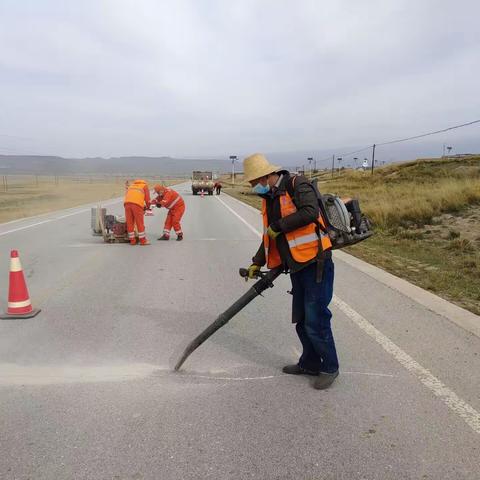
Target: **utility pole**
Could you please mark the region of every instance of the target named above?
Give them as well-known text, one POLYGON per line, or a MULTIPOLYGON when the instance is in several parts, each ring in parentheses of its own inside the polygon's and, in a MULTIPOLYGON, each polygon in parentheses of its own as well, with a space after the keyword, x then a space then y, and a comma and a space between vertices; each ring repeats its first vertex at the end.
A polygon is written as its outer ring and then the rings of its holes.
POLYGON ((310 176, 310 180, 312 177, 312 167, 313 157, 308 157, 307 159, 309 163, 310 176))
POLYGON ((374 171, 375 157, 375 150, 376 146, 377 145, 373 144, 372 153, 372 165, 371 170, 372 176, 374 171))
POLYGON ((332 179, 334 176, 334 171, 335 159, 335 155, 333 155, 332 158, 332 169, 331 174, 332 172, 332 179))
POLYGON ((237 156, 235 155, 230 155, 230 157, 229 157, 232 162, 232 185, 236 184, 235 183, 235 162, 237 158, 237 156))

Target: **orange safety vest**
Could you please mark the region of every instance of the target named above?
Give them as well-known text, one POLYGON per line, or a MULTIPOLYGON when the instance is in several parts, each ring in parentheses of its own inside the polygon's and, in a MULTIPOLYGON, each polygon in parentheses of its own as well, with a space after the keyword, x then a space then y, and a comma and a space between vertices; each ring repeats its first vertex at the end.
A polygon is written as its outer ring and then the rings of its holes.
POLYGON ((128 188, 126 194, 124 198, 124 203, 131 203, 139 205, 143 208, 145 204, 149 199, 147 198, 148 194, 148 187, 147 183, 143 180, 135 180, 128 188))
MULTIPOLYGON (((316 222, 313 222, 305 226, 292 231, 285 234, 292 257, 296 262, 303 263, 310 261, 318 255, 319 241, 316 222)), ((267 267, 270 269, 280 266, 282 262, 275 240, 273 240, 267 235, 268 223, 266 201, 263 198, 262 211, 264 231, 263 236, 263 241, 267 263, 267 267)), ((296 212, 297 209, 290 195, 286 191, 285 195, 279 197, 280 203, 281 217, 283 218, 296 212)), ((320 238, 323 251, 330 249, 332 244, 328 235, 321 230, 325 227, 325 222, 321 214, 317 220, 321 227, 319 229, 320 238)))

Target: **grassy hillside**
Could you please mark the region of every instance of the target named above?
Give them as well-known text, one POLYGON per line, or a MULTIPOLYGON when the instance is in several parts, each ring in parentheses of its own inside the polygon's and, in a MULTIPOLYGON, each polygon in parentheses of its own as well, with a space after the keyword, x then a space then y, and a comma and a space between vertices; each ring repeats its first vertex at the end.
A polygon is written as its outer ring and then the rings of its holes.
MULTIPOLYGON (((425 159, 378 168, 375 172, 347 171, 336 172, 332 178, 331 172, 322 172, 317 175, 320 191, 359 198, 363 210, 373 221, 377 235, 368 240, 348 249, 349 253, 364 259, 464 307, 480 315, 480 156, 466 159, 425 159)), ((258 198, 249 194, 248 186, 227 188, 227 191, 255 206, 259 206, 258 198)))

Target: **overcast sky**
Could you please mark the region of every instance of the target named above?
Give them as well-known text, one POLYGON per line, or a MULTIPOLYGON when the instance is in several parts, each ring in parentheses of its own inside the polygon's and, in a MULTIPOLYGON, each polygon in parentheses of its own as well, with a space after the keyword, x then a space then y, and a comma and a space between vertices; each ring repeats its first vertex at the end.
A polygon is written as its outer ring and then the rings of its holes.
MULTIPOLYGON (((480 119, 480 2, 476 0, 336 0, 327 2, 318 0, 109 0, 0 0, 0 154, 30 153, 75 156, 160 155, 193 156, 240 154, 257 151, 274 152, 361 146, 480 119)), ((480 146, 480 124, 457 131, 452 139, 480 146)))

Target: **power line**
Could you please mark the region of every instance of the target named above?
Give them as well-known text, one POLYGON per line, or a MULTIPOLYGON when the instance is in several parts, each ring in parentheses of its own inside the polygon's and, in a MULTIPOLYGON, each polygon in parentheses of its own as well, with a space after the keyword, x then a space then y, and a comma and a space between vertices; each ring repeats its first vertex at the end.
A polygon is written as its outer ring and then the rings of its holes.
POLYGON ((432 135, 445 132, 463 127, 478 123, 480 123, 480 119, 474 121, 454 126, 443 129, 423 134, 405 138, 390 141, 376 144, 376 146, 381 146, 386 145, 403 142, 415 139, 421 138, 432 135))
MULTIPOLYGON (((398 143, 416 139, 441 133, 471 125, 478 123, 480 123, 480 119, 477 120, 453 126, 447 128, 418 135, 395 140, 375 144, 376 147, 398 143)), ((336 157, 344 158, 349 156, 369 150, 373 148, 373 145, 370 145, 363 148, 350 152, 336 155, 336 157)), ((326 157, 320 160, 320 162, 328 161, 332 157, 326 157)))
POLYGON ((372 148, 372 146, 370 145, 368 146, 363 148, 355 151, 343 154, 340 154, 336 156, 341 158, 346 157, 353 155, 357 153, 360 153, 368 150, 372 148))

